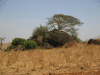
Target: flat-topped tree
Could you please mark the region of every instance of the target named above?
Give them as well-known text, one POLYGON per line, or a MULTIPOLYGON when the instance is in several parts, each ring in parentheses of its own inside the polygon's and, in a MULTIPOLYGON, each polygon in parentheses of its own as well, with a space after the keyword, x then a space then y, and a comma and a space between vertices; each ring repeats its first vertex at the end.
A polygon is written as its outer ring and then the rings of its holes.
MULTIPOLYGON (((48 27, 49 26, 51 26, 52 29, 54 26, 54 29, 56 24, 58 27, 58 31, 63 30, 67 31, 65 32, 70 32, 71 34, 75 33, 73 34, 77 35, 76 31, 79 30, 72 27, 76 25, 82 26, 81 25, 85 23, 78 21, 80 20, 76 18, 68 15, 59 14, 55 14, 52 18, 46 18, 50 21, 46 22, 48 27), (64 29, 67 27, 71 28, 69 29, 64 29)), ((51 27, 49 27, 49 28, 50 28, 51 27)))

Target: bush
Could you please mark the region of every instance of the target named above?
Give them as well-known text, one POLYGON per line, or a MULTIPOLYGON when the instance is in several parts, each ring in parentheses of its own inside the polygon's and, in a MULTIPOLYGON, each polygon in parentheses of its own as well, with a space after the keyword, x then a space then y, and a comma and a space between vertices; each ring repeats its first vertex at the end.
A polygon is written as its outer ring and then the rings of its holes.
POLYGON ((41 26, 41 24, 39 28, 38 26, 34 31, 34 32, 30 38, 29 39, 33 38, 33 36, 37 34, 39 36, 43 36, 43 41, 46 41, 45 37, 49 37, 49 34, 47 33, 49 28, 45 27, 47 26, 41 26))
POLYGON ((32 36, 30 36, 29 39, 32 39, 32 36))
POLYGON ((79 37, 78 39, 81 44, 83 42, 79 37))
POLYGON ((38 44, 33 41, 33 40, 29 40, 24 44, 25 48, 31 49, 39 47, 36 45, 38 44))
POLYGON ((20 45, 25 41, 27 40, 20 38, 16 38, 12 40, 12 45, 16 46, 19 45, 20 45))
POLYGON ((38 49, 41 47, 37 46, 35 47, 38 49))
POLYGON ((10 49, 11 49, 15 47, 15 46, 11 44, 8 48, 7 46, 7 50, 9 53, 10 49))

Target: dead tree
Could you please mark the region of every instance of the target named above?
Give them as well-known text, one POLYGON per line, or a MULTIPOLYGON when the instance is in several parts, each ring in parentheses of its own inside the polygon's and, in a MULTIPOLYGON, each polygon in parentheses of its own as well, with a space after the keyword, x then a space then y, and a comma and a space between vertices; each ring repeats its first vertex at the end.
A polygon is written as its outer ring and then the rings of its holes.
POLYGON ((5 39, 5 37, 1 37, 3 38, 0 37, 1 42, 1 47, 2 45, 2 41, 6 40, 5 39))

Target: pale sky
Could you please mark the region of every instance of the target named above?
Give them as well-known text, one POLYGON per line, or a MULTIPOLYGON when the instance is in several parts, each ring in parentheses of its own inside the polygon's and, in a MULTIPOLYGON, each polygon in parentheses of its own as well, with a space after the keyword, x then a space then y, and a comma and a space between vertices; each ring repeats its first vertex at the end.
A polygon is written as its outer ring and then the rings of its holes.
POLYGON ((50 21, 49 20, 45 18, 48 18, 53 17, 53 15, 58 14, 69 15, 74 17, 81 20, 79 21, 85 23, 81 26, 80 27, 76 25, 75 27, 80 29, 77 32, 79 33, 78 37, 84 41, 91 38, 95 38, 99 36, 100 36, 100 0, 0 0, 0 37, 6 37, 5 41, 2 42, 5 43, 12 42, 12 38, 13 39, 17 37, 19 38, 23 38, 27 39, 31 36, 33 31, 35 28, 40 26, 40 24, 44 26, 46 26, 46 22, 50 21))

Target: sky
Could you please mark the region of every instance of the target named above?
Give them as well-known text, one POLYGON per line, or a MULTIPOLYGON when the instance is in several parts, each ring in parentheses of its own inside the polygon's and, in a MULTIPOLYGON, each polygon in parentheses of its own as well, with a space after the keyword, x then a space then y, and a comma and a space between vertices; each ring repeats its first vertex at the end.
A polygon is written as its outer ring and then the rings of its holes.
MULTIPOLYGON (((78 37, 82 40, 84 41, 91 38, 96 38, 100 36, 100 0, 0 0, 0 38, 5 37, 7 38, 3 41, 1 42, 6 43, 12 42, 12 39, 17 38, 17 37, 20 38, 28 39, 32 34, 34 30, 36 27, 40 27, 40 25, 45 26, 46 26, 46 22, 50 21, 47 18, 53 17, 55 14, 59 14, 68 15, 72 16, 80 20, 80 22, 81 22, 85 23, 81 26, 76 25, 75 28, 79 28, 79 30, 77 32, 79 33, 78 37)), ((57 28, 57 25, 56 26, 57 28)))

